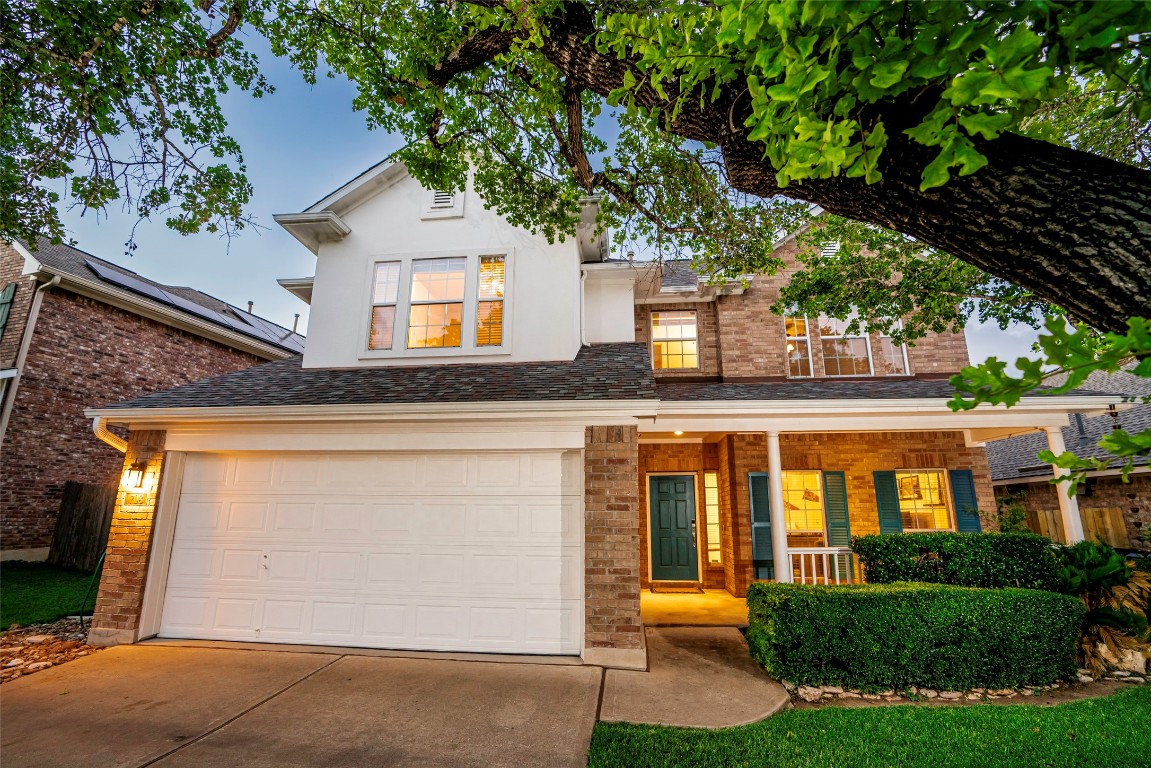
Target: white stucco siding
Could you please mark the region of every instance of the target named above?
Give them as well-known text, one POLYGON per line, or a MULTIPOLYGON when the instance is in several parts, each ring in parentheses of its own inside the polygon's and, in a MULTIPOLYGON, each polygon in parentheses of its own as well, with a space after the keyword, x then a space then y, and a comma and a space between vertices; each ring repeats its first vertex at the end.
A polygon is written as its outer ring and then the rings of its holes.
POLYGON ((584 318, 584 339, 588 344, 604 343, 635 342, 634 314, 636 270, 630 265, 609 262, 608 264, 585 265, 584 293, 585 297, 584 318))
MULTIPOLYGON (((322 244, 319 250, 304 367, 355 367, 492 362, 517 362, 574 359, 580 344, 580 260, 575 237, 551 245, 544 238, 515 227, 485 207, 473 190, 466 193, 463 218, 424 219, 427 192, 407 175, 350 211, 339 213, 352 232, 341 241, 322 244), (505 348, 495 353, 483 349, 461 354, 460 350, 403 350, 403 332, 397 334, 399 348, 387 354, 367 350, 372 265, 377 261, 400 260, 409 266, 412 258, 507 253, 508 283, 505 296, 505 348)), ((410 288, 406 269, 399 288, 401 300, 410 288)), ((407 327, 401 304, 395 321, 407 327)))

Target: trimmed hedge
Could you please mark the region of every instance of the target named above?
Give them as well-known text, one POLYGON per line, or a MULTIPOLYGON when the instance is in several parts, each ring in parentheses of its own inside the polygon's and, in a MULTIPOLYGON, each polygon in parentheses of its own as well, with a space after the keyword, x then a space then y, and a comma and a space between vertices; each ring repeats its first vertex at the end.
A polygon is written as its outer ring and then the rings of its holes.
POLYGON ((911 686, 948 690, 965 690, 976 687, 1003 688, 1044 685, 1076 674, 1076 643, 1084 609, 1077 598, 1046 591, 1021 589, 983 589, 926 584, 819 586, 758 582, 748 590, 749 628, 747 637, 752 656, 774 677, 803 685, 832 685, 865 690, 901 690, 911 686))
POLYGON ((1034 589, 1059 590, 1058 565, 1049 539, 1032 533, 995 533, 977 534, 942 532, 871 535, 852 538, 852 550, 860 556, 868 583, 922 582, 986 588, 1018 587, 1034 589))

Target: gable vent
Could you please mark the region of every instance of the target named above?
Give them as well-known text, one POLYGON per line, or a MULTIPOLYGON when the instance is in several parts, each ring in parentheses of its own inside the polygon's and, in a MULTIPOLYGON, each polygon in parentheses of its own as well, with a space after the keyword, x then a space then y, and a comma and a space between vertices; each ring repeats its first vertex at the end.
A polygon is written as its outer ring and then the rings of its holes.
POLYGON ((837 241, 825 241, 821 247, 821 252, 823 256, 829 256, 837 254, 840 249, 840 243, 837 241))
POLYGON ((436 209, 454 208, 454 193, 438 190, 433 191, 431 208, 436 209))

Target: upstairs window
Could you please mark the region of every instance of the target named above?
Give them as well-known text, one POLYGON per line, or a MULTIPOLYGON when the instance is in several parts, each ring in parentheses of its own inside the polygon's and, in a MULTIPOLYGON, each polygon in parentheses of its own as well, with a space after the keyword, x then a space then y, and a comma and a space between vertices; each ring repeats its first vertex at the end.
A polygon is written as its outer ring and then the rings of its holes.
POLYGON ((498 346, 502 345, 503 333, 505 270, 505 256, 484 256, 480 258, 476 342, 476 346, 498 346))
POLYGON ((786 348, 788 359, 788 376, 795 378, 812 376, 812 367, 810 343, 807 320, 806 316, 786 316, 785 321, 786 348))
POLYGON ((940 469, 897 471, 895 475, 902 524, 904 532, 927 531, 943 531, 954 530, 951 520, 948 490, 944 471, 940 469))
POLYGON ((412 273, 407 348, 461 347, 466 268, 467 260, 464 256, 434 259, 420 259, 412 261, 412 273))
POLYGON ((391 349, 393 345, 395 318, 399 283, 400 261, 376 263, 375 267, 372 297, 372 308, 369 344, 369 349, 391 349))
POLYGON ((6 286, 0 293, 0 337, 2 337, 6 328, 14 298, 17 285, 15 282, 6 286))
POLYGON ((901 344, 897 345, 890 336, 880 334, 878 338, 880 353, 880 358, 877 362, 877 374, 882 375, 907 375, 909 370, 906 345, 901 344))
POLYGON ((848 335, 846 329, 853 318, 839 320, 820 315, 819 326, 826 377, 870 376, 872 372, 870 346, 866 335, 848 335))
POLYGON ((651 329, 653 365, 655 369, 693 369, 699 366, 698 350, 697 319, 695 311, 661 311, 651 313, 651 329))

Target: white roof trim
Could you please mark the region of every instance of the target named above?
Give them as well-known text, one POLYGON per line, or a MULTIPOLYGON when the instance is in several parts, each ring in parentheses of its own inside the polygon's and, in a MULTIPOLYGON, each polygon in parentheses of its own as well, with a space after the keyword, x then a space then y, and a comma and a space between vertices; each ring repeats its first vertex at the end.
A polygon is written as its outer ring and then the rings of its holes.
POLYGON ((272 218, 314 254, 318 253, 320 243, 339 241, 351 233, 351 228, 333 211, 322 211, 287 214, 274 214, 272 218))
POLYGON ((277 280, 277 283, 287 291, 301 300, 310 306, 315 277, 311 276, 302 278, 285 278, 277 280))
POLYGON ((327 211, 338 213, 345 213, 374 195, 382 188, 392 184, 408 172, 404 163, 384 161, 370 168, 319 201, 305 209, 304 213, 313 213, 327 211))

